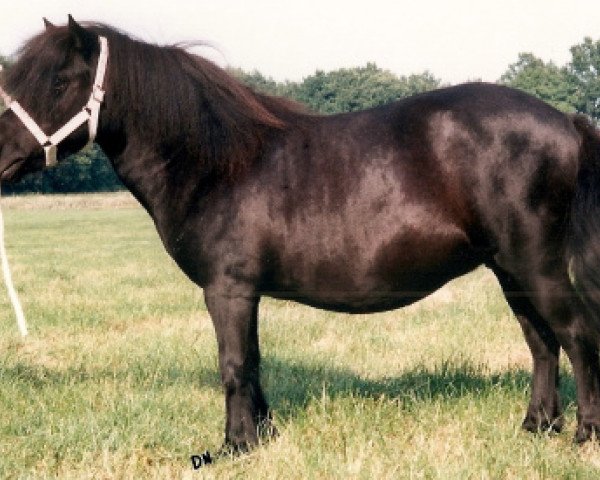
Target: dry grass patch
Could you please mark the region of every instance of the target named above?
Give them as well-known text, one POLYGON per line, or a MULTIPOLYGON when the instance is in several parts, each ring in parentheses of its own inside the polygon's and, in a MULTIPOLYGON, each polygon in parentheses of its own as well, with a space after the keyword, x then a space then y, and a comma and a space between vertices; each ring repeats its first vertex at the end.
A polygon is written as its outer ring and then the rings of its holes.
POLYGON ((76 194, 63 195, 63 194, 46 195, 32 194, 3 197, 1 201, 3 208, 15 210, 58 210, 81 209, 103 209, 126 208, 140 208, 139 204, 129 192, 123 191, 124 192, 104 193, 76 194))

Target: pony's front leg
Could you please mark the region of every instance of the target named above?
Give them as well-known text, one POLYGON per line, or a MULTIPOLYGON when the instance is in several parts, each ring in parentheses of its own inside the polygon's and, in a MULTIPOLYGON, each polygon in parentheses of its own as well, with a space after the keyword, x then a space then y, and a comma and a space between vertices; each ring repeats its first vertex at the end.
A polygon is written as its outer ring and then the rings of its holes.
POLYGON ((260 360, 257 322, 259 298, 255 296, 229 295, 225 292, 216 292, 209 288, 205 290, 206 304, 215 327, 218 345, 219 364, 226 402, 226 414, 225 447, 239 451, 245 451, 257 444, 259 428, 270 421, 269 411, 259 382, 259 364, 260 360))

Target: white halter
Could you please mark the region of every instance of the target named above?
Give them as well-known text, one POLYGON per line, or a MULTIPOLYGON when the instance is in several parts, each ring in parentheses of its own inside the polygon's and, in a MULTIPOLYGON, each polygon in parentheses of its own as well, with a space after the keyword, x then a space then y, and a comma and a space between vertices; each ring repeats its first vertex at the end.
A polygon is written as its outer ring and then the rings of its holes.
POLYGON ((108 42, 105 37, 99 36, 100 50, 92 92, 88 101, 82 110, 51 136, 47 136, 39 126, 16 100, 15 102, 0 86, 0 96, 3 100, 7 108, 11 109, 32 134, 44 149, 46 160, 46 166, 54 166, 57 162, 57 145, 87 121, 89 129, 89 140, 84 149, 90 146, 96 138, 100 108, 104 98, 103 84, 108 60, 108 42))

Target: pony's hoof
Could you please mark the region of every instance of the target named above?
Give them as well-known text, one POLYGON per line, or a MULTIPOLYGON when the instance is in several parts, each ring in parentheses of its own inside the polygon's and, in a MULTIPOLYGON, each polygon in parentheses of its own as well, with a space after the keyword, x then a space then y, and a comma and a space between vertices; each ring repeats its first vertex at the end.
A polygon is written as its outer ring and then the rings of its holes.
POLYGON ((582 444, 592 439, 595 434, 596 441, 600 440, 600 423, 585 422, 581 422, 578 426, 575 434, 574 441, 577 444, 582 444))
POLYGON ((551 433, 561 433, 564 423, 564 419, 561 415, 551 419, 544 415, 544 416, 535 415, 528 413, 522 424, 522 428, 527 431, 533 433, 542 433, 546 432, 551 433))

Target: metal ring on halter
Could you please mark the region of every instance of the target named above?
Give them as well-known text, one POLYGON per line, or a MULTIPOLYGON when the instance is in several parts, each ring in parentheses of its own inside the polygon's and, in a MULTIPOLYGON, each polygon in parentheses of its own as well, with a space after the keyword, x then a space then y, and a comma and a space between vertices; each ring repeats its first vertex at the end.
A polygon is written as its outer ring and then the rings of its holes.
POLYGON ((56 165, 58 163, 57 156, 57 146, 52 144, 50 144, 43 147, 45 152, 46 166, 48 167, 56 165))

